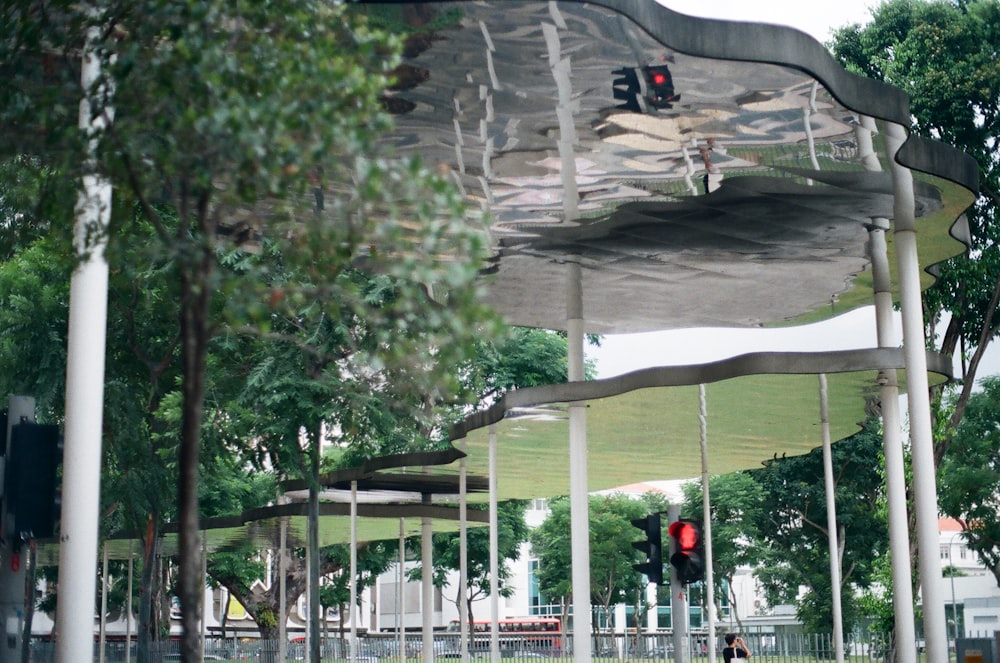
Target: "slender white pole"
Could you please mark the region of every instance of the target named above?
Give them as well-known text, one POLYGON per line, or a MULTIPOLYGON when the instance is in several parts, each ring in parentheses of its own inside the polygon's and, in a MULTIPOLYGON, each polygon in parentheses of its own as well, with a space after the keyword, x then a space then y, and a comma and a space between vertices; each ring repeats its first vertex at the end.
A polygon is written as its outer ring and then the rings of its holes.
MULTIPOLYGON (((308 616, 306 620, 307 624, 305 629, 304 650, 304 657, 308 658, 312 649, 312 638, 316 635, 313 628, 309 627, 309 623, 313 614, 313 603, 318 597, 313 596, 312 586, 312 582, 306 581, 306 615, 308 616)), ((311 568, 311 556, 313 553, 313 546, 306 544, 305 549, 306 569, 311 568)))
POLYGON ((701 478, 703 502, 703 520, 702 535, 704 544, 705 560, 705 581, 706 609, 708 613, 708 645, 707 650, 709 663, 715 663, 716 655, 714 643, 716 624, 714 577, 712 539, 711 506, 709 484, 709 473, 707 432, 707 405, 705 384, 699 384, 699 400, 700 412, 699 417, 701 445, 701 478))
MULTIPOLYGON (((358 564, 357 553, 358 539, 357 524, 358 504, 357 481, 353 479, 351 483, 350 528, 350 602, 349 606, 350 624, 349 638, 351 662, 356 663, 358 659, 357 644, 357 621, 361 612, 357 605, 358 594, 357 589, 357 580, 358 564)), ((344 618, 341 614, 341 623, 344 618)))
POLYGON ((832 609, 833 635, 836 663, 844 663, 844 649, 839 542, 837 526, 835 493, 836 487, 834 480, 832 457, 832 448, 829 419, 827 378, 825 374, 819 374, 820 412, 822 439, 824 478, 826 502, 828 538, 832 609))
POLYGON ((405 584, 406 580, 405 565, 405 518, 399 518, 399 558, 398 562, 399 566, 396 616, 398 633, 398 643, 399 663, 405 663, 406 657, 406 646, 404 622, 405 614, 404 602, 405 598, 405 584))
POLYGON ((948 637, 945 617, 943 585, 938 539, 936 473, 933 455, 933 443, 920 284, 920 269, 918 260, 912 173, 895 161, 895 154, 906 138, 904 129, 899 125, 886 123, 886 149, 894 187, 894 233, 900 289, 900 303, 906 367, 907 396, 910 426, 914 505, 927 663, 948 663, 948 637))
MULTIPOLYGON (((589 511, 586 424, 586 402, 574 402, 569 404, 570 501, 571 509, 571 539, 573 623, 573 663, 591 663, 591 638, 589 524, 589 511)), ((582 271, 578 259, 567 262, 568 272, 567 317, 568 341, 568 377, 570 382, 582 381, 584 377, 583 354, 583 337, 582 271)))
MULTIPOLYGON (((467 522, 467 464, 465 455, 460 459, 459 472, 459 512, 460 526, 459 533, 460 557, 459 580, 459 645, 462 663, 468 663, 469 654, 468 631, 468 544, 467 535, 468 531, 467 522)), ((461 452, 465 453, 467 446, 467 440, 463 436, 461 444, 461 452)), ((491 426, 491 442, 494 434, 491 426)), ((492 481, 490 487, 492 492, 492 481)))
POLYGON ((396 625, 398 641, 396 645, 399 649, 399 663, 406 663, 406 630, 403 626, 403 617, 407 614, 403 607, 403 602, 406 597, 404 586, 406 582, 406 518, 399 518, 399 585, 396 595, 396 625))
MULTIPOLYGON (((879 372, 880 396, 886 476, 887 517, 889 533, 891 569, 893 584, 895 651, 894 660, 898 663, 916 663, 915 619, 912 583, 904 460, 898 377, 895 369, 885 369, 879 372)), ((873 218, 869 228, 869 252, 871 260, 878 346, 882 348, 899 348, 899 338, 895 330, 891 276, 887 248, 886 233, 890 228, 889 219, 873 218)), ((881 172, 881 165, 874 150, 872 136, 876 129, 874 119, 863 115, 856 130, 859 155, 868 170, 881 172)))
POLYGON ((499 564, 497 473, 497 433, 495 424, 490 424, 489 429, 489 447, 488 451, 489 461, 489 523, 490 531, 489 536, 490 546, 489 561, 490 583, 490 654, 492 663, 500 663, 499 638, 499 564))
MULTIPOLYGON (((431 519, 427 517, 421 517, 421 545, 422 563, 421 575, 422 585, 421 599, 422 621, 422 658, 425 663, 434 663, 433 638, 433 600, 434 594, 433 581, 433 553, 432 540, 433 532, 431 519)), ((429 498, 425 498, 425 503, 429 503, 429 498)))
MULTIPOLYGON (((279 636, 278 651, 279 661, 286 661, 287 639, 287 616, 286 593, 287 555, 287 531, 288 521, 287 517, 282 517, 280 524, 279 558, 278 563, 279 574, 278 578, 279 592, 279 608, 278 631, 279 636)), ((287 498, 279 499, 279 503, 288 503, 287 498)))
MULTIPOLYGON (((112 193, 110 184, 98 174, 83 176, 83 189, 76 208, 75 250, 82 259, 71 279, 68 331, 62 501, 60 524, 59 566, 61 570, 56 620, 56 659, 58 663, 75 663, 82 651, 90 651, 93 646, 93 602, 95 593, 98 546, 103 409, 107 306, 108 266, 105 254, 112 193)), ((91 106, 101 93, 97 88, 102 68, 94 47, 100 36, 96 25, 88 29, 82 60, 81 82, 84 92, 79 111, 79 127, 90 136, 91 155, 95 152, 99 133, 111 120, 111 108, 91 106)))
POLYGON ((208 607, 206 603, 207 598, 211 599, 207 589, 207 532, 203 531, 201 539, 202 543, 201 558, 202 588, 201 597, 201 634, 203 646, 206 640, 208 616, 208 607))
POLYGON ((106 626, 108 582, 109 562, 109 556, 106 541, 102 547, 102 571, 101 594, 101 614, 99 620, 99 650, 98 659, 100 663, 104 663, 106 656, 106 626))
POLYGON ((133 541, 129 540, 129 548, 127 578, 127 585, 128 589, 127 598, 125 652, 125 663, 130 663, 131 659, 131 650, 133 615, 133 607, 132 600, 134 567, 133 550, 133 541))

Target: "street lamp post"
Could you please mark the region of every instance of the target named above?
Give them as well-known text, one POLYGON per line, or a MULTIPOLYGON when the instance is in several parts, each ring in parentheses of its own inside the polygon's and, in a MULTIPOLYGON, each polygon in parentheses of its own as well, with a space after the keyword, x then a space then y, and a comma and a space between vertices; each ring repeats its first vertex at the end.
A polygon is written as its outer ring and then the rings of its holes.
POLYGON ((950 574, 950 581, 952 598, 951 603, 952 609, 953 631, 954 643, 957 652, 958 628, 958 624, 957 609, 954 580, 956 569, 952 552, 954 543, 956 537, 962 535, 961 531, 953 534, 949 541, 948 557, 951 569, 950 574))

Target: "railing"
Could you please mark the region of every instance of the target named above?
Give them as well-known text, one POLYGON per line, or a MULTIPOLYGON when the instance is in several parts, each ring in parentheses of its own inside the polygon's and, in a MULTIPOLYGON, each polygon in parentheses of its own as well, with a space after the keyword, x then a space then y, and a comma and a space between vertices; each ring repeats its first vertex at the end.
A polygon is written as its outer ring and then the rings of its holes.
MULTIPOLYGON (((753 655, 753 663, 832 663, 836 658, 831 634, 761 633, 740 633, 753 655)), ((418 633, 407 633, 404 652, 400 657, 398 635, 384 634, 359 636, 357 657, 349 657, 348 638, 335 635, 323 638, 320 649, 322 663, 422 663, 422 639, 418 633)), ((640 634, 594 634, 591 643, 592 660, 598 663, 640 663, 675 662, 673 638, 670 633, 640 634)), ((205 660, 262 663, 290 663, 309 659, 304 641, 296 640, 286 643, 285 661, 279 660, 279 642, 247 638, 210 638, 205 643, 205 660)), ((499 654, 505 663, 542 663, 537 659, 551 659, 553 663, 573 660, 572 637, 557 646, 544 646, 527 638, 503 637, 499 654)), ((883 634, 864 634, 845 640, 845 663, 891 663, 887 637, 883 634)), ((717 663, 722 663, 721 649, 724 645, 721 636, 711 640, 706 636, 694 634, 687 641, 688 654, 683 658, 685 663, 709 663, 709 647, 715 646, 717 663)), ((434 639, 434 661, 444 663, 457 663, 461 658, 458 635, 437 633, 434 639)), ((102 657, 96 644, 92 661, 110 663, 139 662, 134 641, 127 658, 124 642, 106 642, 102 657)), ((148 663, 163 663, 180 660, 178 641, 152 643, 148 663)), ((34 640, 31 644, 29 662, 34 663, 52 663, 54 659, 54 643, 34 640)), ((479 663, 488 662, 490 655, 488 640, 477 640, 470 649, 470 659, 479 663)), ((922 641, 918 641, 918 662, 923 660, 922 641)), ((969 636, 995 638, 994 632, 969 636)))

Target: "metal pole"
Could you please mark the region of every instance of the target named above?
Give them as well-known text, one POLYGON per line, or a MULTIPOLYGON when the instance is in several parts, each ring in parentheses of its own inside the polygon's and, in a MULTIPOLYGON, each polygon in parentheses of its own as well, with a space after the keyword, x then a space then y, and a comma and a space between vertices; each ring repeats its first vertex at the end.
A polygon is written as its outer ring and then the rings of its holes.
POLYGON ((948 663, 947 630, 941 586, 941 567, 938 550, 937 496, 930 406, 920 284, 920 269, 918 259, 912 172, 895 162, 895 155, 906 138, 905 129, 893 123, 886 123, 886 147, 894 188, 894 233, 900 285, 900 306, 903 331, 910 427, 914 506, 916 518, 917 541, 927 663, 948 663))
MULTIPOLYGON (((433 531, 430 517, 421 517, 421 576, 422 586, 421 599, 422 621, 422 658, 425 663, 434 663, 433 618, 433 554, 432 541, 433 531)), ((426 495, 422 501, 426 504, 430 504, 430 496, 426 495)))
MULTIPOLYGON (((278 577, 279 591, 279 610, 278 627, 279 641, 277 649, 280 662, 286 660, 287 640, 287 622, 286 587, 287 561, 287 532, 288 518, 283 516, 280 522, 279 543, 278 577)), ((288 503, 288 498, 279 498, 279 503, 288 503)))
POLYGON ((823 461, 827 516, 828 540, 832 606, 833 634, 836 662, 843 663, 844 657, 843 624, 841 594, 841 575, 836 513, 835 490, 832 462, 832 448, 829 423, 827 378, 825 374, 819 374, 820 415, 822 434, 823 461))
POLYGON ((489 445, 488 452, 489 474, 489 533, 490 551, 489 556, 490 590, 490 655, 492 663, 499 663, 500 659, 499 640, 499 598, 498 519, 497 476, 497 433, 495 424, 490 424, 489 429, 489 445))
MULTIPOLYGON (((467 447, 467 438, 463 437, 461 443, 461 450, 463 454, 459 464, 459 518, 460 522, 459 531, 460 558, 459 579, 459 645, 462 663, 468 663, 469 654, 468 629, 468 577, 467 504, 467 460, 464 455, 467 447)), ((494 433, 491 426, 491 444, 494 433)), ((490 486, 492 496, 492 480, 490 486)))
POLYGON ((708 612, 708 645, 707 650, 709 663, 715 663, 716 659, 714 641, 716 629, 716 616, 714 600, 714 580, 711 515, 711 504, 709 486, 709 479, 707 433, 707 414, 706 391, 704 384, 699 384, 699 397, 700 413, 699 418, 701 433, 701 454, 702 472, 701 476, 703 503, 703 522, 702 531, 705 555, 705 582, 706 608, 708 612))
MULTIPOLYGON (((591 663, 591 642, 589 511, 586 424, 586 402, 574 402, 569 404, 569 428, 571 531, 571 539, 573 623, 573 663, 591 663)), ((578 258, 568 262, 567 314, 568 346, 568 378, 570 382, 584 380, 583 353, 583 324, 582 271, 578 258)))
MULTIPOLYGON (((896 369, 884 369, 878 374, 879 394, 883 433, 883 449, 886 471, 887 518, 889 533, 891 572, 893 583, 893 603, 896 662, 901 663, 916 663, 916 647, 915 621, 906 490, 898 378, 896 369)), ((878 347, 886 348, 899 347, 900 342, 894 326, 894 308, 890 267, 887 250, 886 232, 890 229, 889 219, 876 217, 868 227, 869 237, 868 249, 871 261, 878 347)), ((877 127, 872 117, 862 116, 856 132, 859 153, 867 170, 881 171, 881 164, 874 151, 872 137, 877 127)))
MULTIPOLYGON (((357 617, 361 612, 357 605, 358 594, 357 589, 357 580, 358 566, 357 551, 358 541, 357 520, 358 508, 357 481, 352 479, 351 484, 350 527, 350 600, 349 608, 350 622, 349 636, 351 663, 357 663, 358 658, 357 625, 357 617)), ((344 615, 340 615, 341 624, 343 624, 344 615)))
POLYGON ((957 610, 957 605, 954 580, 956 571, 956 567, 954 563, 953 552, 954 541, 956 537, 961 535, 961 532, 955 532, 949 540, 949 550, 948 552, 951 569, 950 578, 951 594, 952 616, 954 626, 953 630, 955 647, 957 652, 957 641, 959 637, 959 628, 957 610))
POLYGON ((404 603, 405 594, 404 590, 404 586, 406 578, 405 571, 405 518, 399 518, 399 533, 398 540, 399 554, 398 563, 399 565, 396 616, 398 633, 397 632, 398 641, 397 645, 398 649, 400 663, 404 663, 406 658, 406 650, 405 631, 403 621, 405 616, 404 603))
POLYGON ((133 614, 132 600, 134 560, 133 559, 133 541, 129 540, 129 548, 127 578, 127 583, 128 591, 127 598, 125 652, 125 663, 130 663, 131 659, 131 649, 133 614))
MULTIPOLYGON (((0 616, 4 629, 4 641, 0 648, 0 663, 20 663, 24 647, 25 609, 25 585, 27 578, 27 565, 23 563, 21 552, 16 550, 15 545, 21 543, 13 536, 5 536, 2 543, 3 562, 0 566, 0 616)), ((5 462, 10 460, 10 442, 12 426, 23 421, 31 422, 35 420, 35 399, 27 396, 10 396, 8 400, 8 416, 5 443, 6 447, 5 462)), ((3 533, 15 531, 16 523, 10 523, 7 514, 3 513, 3 533)), ((93 594, 90 603, 90 622, 92 627, 93 594)), ((93 648, 93 635, 91 631, 88 647, 93 648)), ((96 547, 94 553, 96 558, 96 547)))
POLYGON ((103 555, 102 570, 101 595, 101 614, 99 620, 99 650, 98 659, 100 663, 104 663, 105 659, 106 637, 107 593, 108 591, 108 582, 109 560, 106 541, 102 548, 103 555))
MULTIPOLYGON (((81 651, 91 651, 93 644, 93 602, 95 593, 98 546, 103 409, 108 277, 108 266, 104 251, 107 242, 106 231, 110 218, 112 189, 110 184, 96 173, 83 176, 83 189, 76 207, 75 250, 82 259, 71 278, 70 307, 68 329, 62 500, 60 527, 59 567, 61 571, 56 619, 56 662, 75 663, 81 651)), ((90 137, 90 153, 94 154, 99 133, 110 123, 113 108, 92 107, 91 100, 111 93, 97 89, 101 71, 100 59, 94 48, 100 37, 97 25, 89 27, 82 60, 81 80, 84 96, 80 103, 79 126, 90 137)))
MULTIPOLYGON (((685 593, 685 587, 675 567, 669 563, 670 575, 671 610, 672 641, 674 653, 674 663, 687 663, 689 656, 689 613, 687 597, 685 593)), ((670 525, 680 519, 680 505, 670 504, 667 509, 668 521, 667 532, 670 525)), ((669 543, 665 550, 665 558, 673 554, 673 538, 668 536, 669 543)))

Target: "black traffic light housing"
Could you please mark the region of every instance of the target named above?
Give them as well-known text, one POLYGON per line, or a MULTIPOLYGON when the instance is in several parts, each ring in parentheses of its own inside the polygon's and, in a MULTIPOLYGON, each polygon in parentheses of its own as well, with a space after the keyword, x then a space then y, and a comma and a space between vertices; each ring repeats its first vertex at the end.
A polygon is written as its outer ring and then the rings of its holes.
POLYGON ((649 65, 642 68, 647 85, 647 89, 645 97, 649 105, 657 109, 671 109, 673 102, 680 101, 680 95, 675 93, 672 77, 667 65, 649 65))
POLYGON ((671 72, 665 64, 627 67, 611 71, 614 77, 612 81, 613 98, 623 103, 616 104, 616 108, 632 112, 641 113, 648 111, 673 108, 673 103, 680 100, 680 95, 675 92, 671 72))
POLYGON ((632 525, 644 531, 646 540, 632 542, 633 547, 646 553, 646 562, 642 564, 634 564, 633 568, 646 575, 650 583, 664 585, 663 574, 661 520, 661 514, 655 513, 642 518, 630 520, 632 525))
POLYGON ((687 584, 700 581, 705 578, 704 551, 704 545, 701 527, 698 522, 686 519, 681 519, 670 524, 668 530, 672 543, 672 553, 670 557, 670 563, 674 567, 681 582, 687 584))
POLYGON ((617 77, 612 80, 614 98, 624 103, 616 104, 616 108, 633 112, 643 112, 639 100, 642 94, 642 89, 639 80, 638 74, 636 68, 623 68, 612 71, 612 74, 617 77))
POLYGON ((6 460, 3 497, 8 532, 4 532, 4 536, 16 542, 53 537, 59 513, 59 488, 58 469, 62 461, 62 439, 58 426, 23 421, 10 426, 9 456, 6 460))

